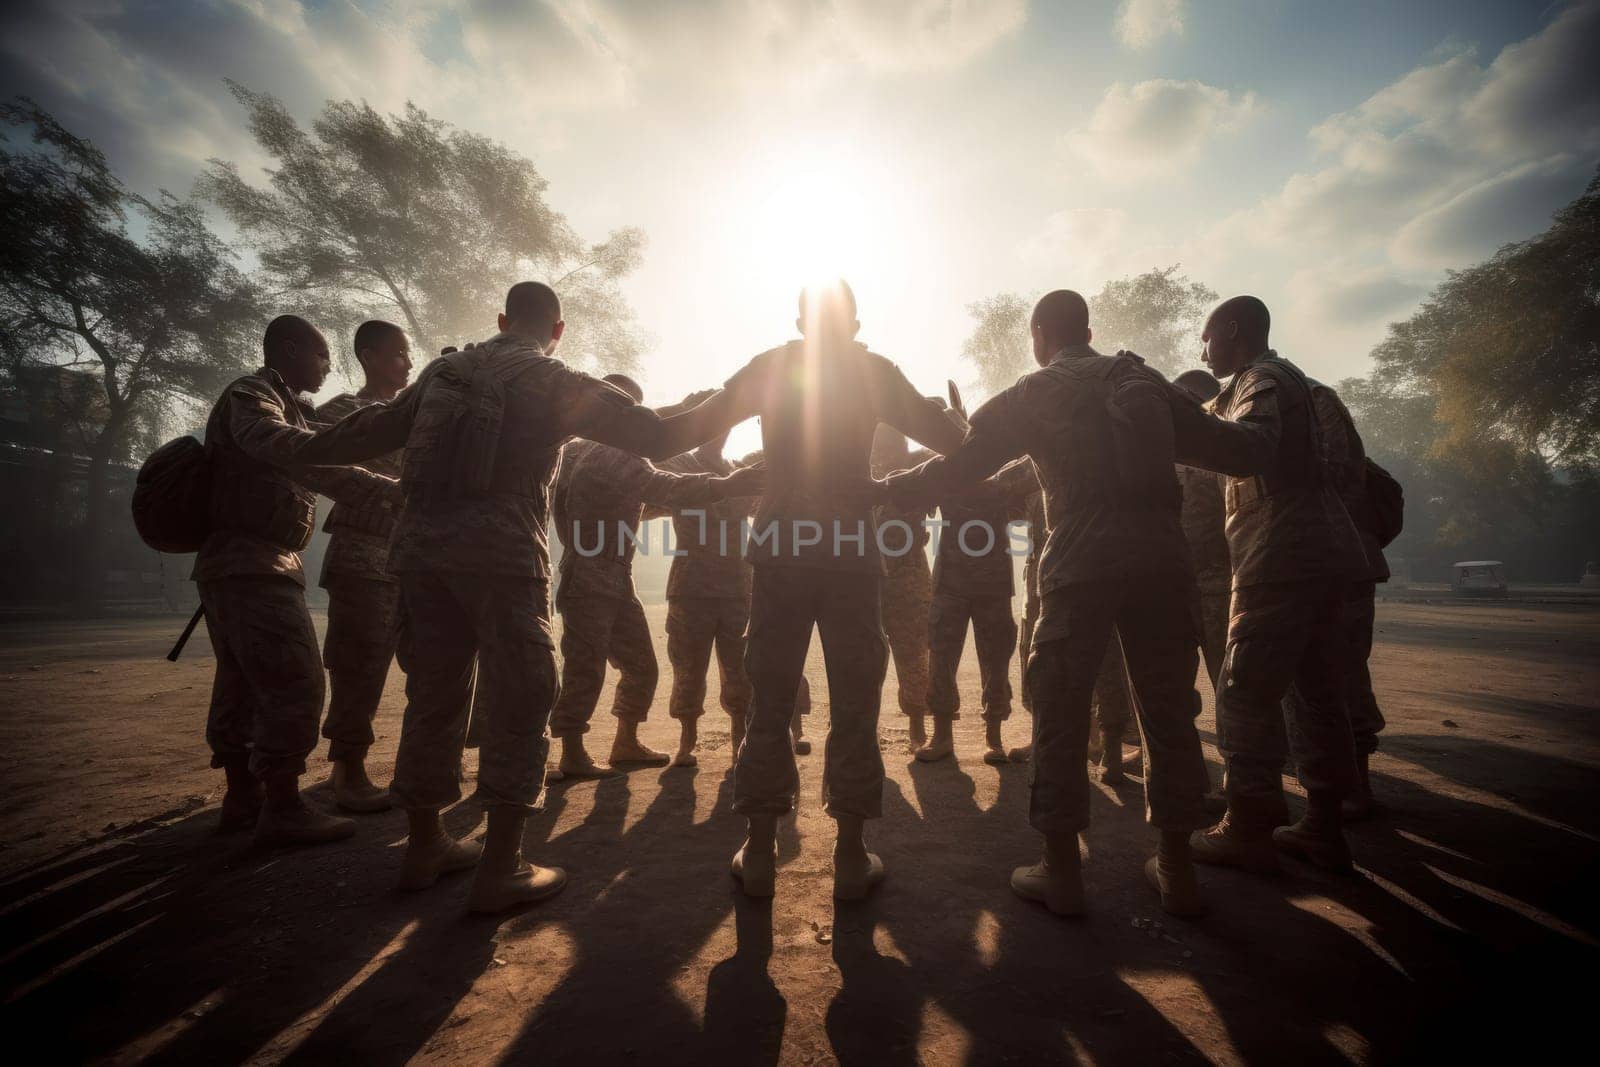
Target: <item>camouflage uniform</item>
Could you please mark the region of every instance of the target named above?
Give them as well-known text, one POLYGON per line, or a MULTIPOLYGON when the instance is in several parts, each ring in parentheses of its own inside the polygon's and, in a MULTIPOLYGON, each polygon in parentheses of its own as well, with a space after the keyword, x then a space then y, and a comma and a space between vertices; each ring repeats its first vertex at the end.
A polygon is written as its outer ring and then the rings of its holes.
MULTIPOLYGON (((929 531, 925 521, 930 514, 927 508, 903 509, 887 504, 876 507, 874 517, 880 531, 887 525, 883 538, 888 552, 883 553, 882 622, 895 668, 898 706, 906 717, 923 717, 928 712, 929 664, 928 636, 932 597, 932 581, 927 552, 929 531)), ((881 423, 874 434, 871 461, 874 478, 915 465, 903 435, 881 423)))
POLYGON ((1041 604, 1038 583, 1038 566, 1047 536, 1043 491, 1035 491, 1028 499, 1026 505, 1026 518, 1029 528, 1029 552, 1024 565, 1025 609, 1020 631, 1019 649, 1021 692, 1021 701, 1025 709, 1032 712, 1032 698, 1026 683, 1026 670, 1041 604))
POLYGON ((1031 455, 1043 487, 1049 534, 1038 569, 1042 605, 1026 674, 1035 720, 1030 823, 1046 836, 1080 832, 1089 822, 1087 747, 1093 685, 1115 631, 1138 697, 1134 704, 1145 743, 1147 818, 1161 830, 1189 830, 1205 824, 1201 799, 1208 783, 1194 720, 1197 710, 1193 579, 1182 536, 1166 386, 1161 376, 1131 356, 1104 357, 1085 344, 1066 348, 1047 366, 1026 376, 975 411, 965 445, 947 460, 935 460, 906 481, 933 491, 972 483, 1018 455, 1031 455))
POLYGON ((317 459, 364 459, 404 446, 404 504, 391 544, 389 567, 400 579, 405 625, 399 651, 407 679, 407 705, 391 795, 404 808, 428 810, 446 807, 460 798, 458 773, 476 664, 479 684, 473 714, 480 719, 479 795, 486 806, 534 807, 542 788, 548 745, 546 725, 559 688, 549 617, 550 562, 546 529, 551 488, 565 439, 589 434, 644 451, 661 443, 662 421, 607 384, 571 369, 515 335, 500 334, 474 347, 437 359, 391 403, 369 405, 316 436, 304 450, 317 459), (477 413, 500 411, 499 420, 458 418, 469 407, 477 413))
POLYGON ((1349 719, 1343 703, 1343 603, 1346 584, 1367 567, 1358 535, 1325 470, 1307 379, 1270 350, 1237 373, 1212 404, 1220 419, 1202 414, 1197 404, 1178 402, 1181 453, 1187 461, 1229 474, 1225 488, 1226 531, 1233 571, 1231 618, 1218 695, 1218 741, 1225 758, 1225 785, 1231 818, 1247 831, 1261 831, 1285 819, 1280 770, 1286 756, 1282 702, 1292 684, 1299 692, 1287 730, 1305 789, 1334 800, 1347 794, 1354 782, 1355 766, 1349 719))
POLYGON ((746 738, 736 760, 734 810, 747 815, 781 815, 792 809, 799 782, 788 729, 814 626, 820 631, 829 678, 831 715, 825 746, 824 786, 826 810, 836 816, 877 817, 881 812, 883 765, 876 732, 887 653, 880 617, 881 564, 873 510, 864 497, 874 430, 880 420, 942 451, 956 447, 961 435, 935 404, 922 397, 891 362, 857 344, 796 341, 757 356, 727 381, 725 399, 734 422, 760 415, 768 486, 757 513, 748 550, 755 565, 746 666, 755 693, 746 738))
POLYGON ((617 719, 641 723, 648 715, 658 680, 658 666, 644 609, 634 590, 632 571, 636 536, 649 504, 660 510, 707 506, 718 498, 711 474, 677 474, 660 469, 639 456, 599 443, 580 441, 564 448, 554 503, 554 519, 563 547, 556 604, 562 616, 562 691, 551 717, 551 733, 558 738, 586 734, 602 689, 608 661, 620 671, 612 712, 617 719))
MULTIPOLYGON (((364 760, 373 740, 372 722, 380 703, 398 637, 399 586, 387 569, 388 542, 394 526, 393 509, 358 508, 349 504, 335 504, 323 528, 331 537, 318 583, 329 596, 327 631, 322 649, 332 695, 321 735, 330 741, 330 760, 364 760)), ((316 408, 316 421, 327 426, 376 401, 361 394, 341 394, 316 408)), ((400 474, 402 454, 399 450, 366 462, 365 468, 393 478, 400 474)))
POLYGON ((304 575, 299 553, 309 542, 314 527, 316 491, 355 506, 380 512, 395 501, 395 482, 363 470, 304 466, 295 446, 310 435, 307 426, 316 413, 291 390, 276 371, 265 368, 230 384, 210 412, 205 433, 212 474, 211 509, 212 531, 199 550, 193 570, 217 664, 207 726, 214 767, 248 755, 255 775, 304 774, 306 757, 315 746, 325 682, 314 629, 304 598, 304 575))
POLYGON ((1012 465, 980 486, 940 501, 941 531, 933 574, 934 593, 928 631, 930 674, 928 705, 933 716, 958 720, 960 701, 957 678, 970 620, 980 673, 984 722, 1002 722, 1010 717, 1012 692, 1007 668, 1017 643, 1017 626, 1011 604, 1014 593, 1014 568, 1010 553, 1009 520, 1022 513, 1024 500, 1039 484, 1030 462, 1012 465))
MULTIPOLYGON (((1373 642, 1376 585, 1391 576, 1377 535, 1367 490, 1364 446, 1348 411, 1334 389, 1313 381, 1312 397, 1329 473, 1360 535, 1368 567, 1346 586, 1343 613, 1346 663, 1344 672, 1346 701, 1356 752, 1369 755, 1376 750, 1385 721, 1374 695, 1368 662, 1373 642)), ((1288 701, 1297 705, 1301 698, 1292 688, 1288 701)), ((1291 717, 1300 712, 1298 708, 1290 708, 1291 717)))
MULTIPOLYGON (((719 665, 721 706, 730 716, 744 718, 748 713, 752 693, 744 665, 745 633, 748 626, 751 579, 741 540, 753 498, 733 498, 698 508, 676 511, 672 517, 676 555, 671 564, 667 585, 667 650, 673 673, 669 714, 676 719, 698 719, 704 712, 707 670, 714 650, 719 665)), ((661 464, 663 469, 682 474, 727 475, 734 468, 721 455, 703 450, 661 464)))
POLYGON ((1226 535, 1222 478, 1213 472, 1179 464, 1177 471, 1183 497, 1182 523, 1199 588, 1201 617, 1201 647, 1208 675, 1215 690, 1219 679, 1226 645, 1232 578, 1226 535))

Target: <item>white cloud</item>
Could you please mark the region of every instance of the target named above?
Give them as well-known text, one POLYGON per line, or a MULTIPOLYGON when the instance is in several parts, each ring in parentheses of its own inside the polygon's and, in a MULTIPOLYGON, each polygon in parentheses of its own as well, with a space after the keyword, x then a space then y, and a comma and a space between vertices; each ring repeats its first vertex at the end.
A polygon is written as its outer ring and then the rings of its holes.
POLYGON ((1114 24, 1114 31, 1119 40, 1127 47, 1138 50, 1149 48, 1166 36, 1181 36, 1184 31, 1188 0, 1122 0, 1114 24))
POLYGON ((1068 135, 1067 142, 1072 149, 1106 175, 1141 175, 1196 157, 1210 138, 1237 130, 1258 108, 1253 92, 1236 93, 1196 81, 1157 79, 1130 85, 1115 83, 1109 88, 1084 127, 1068 135))
POLYGON ((1416 216, 1399 230, 1389 248, 1395 262, 1406 267, 1441 268, 1464 265, 1481 259, 1502 245, 1532 236, 1548 226, 1553 209, 1570 201, 1582 192, 1595 173, 1594 158, 1560 155, 1513 168, 1489 178, 1416 216))
POLYGON ((843 39, 860 59, 871 67, 888 70, 945 67, 966 63, 1020 29, 1026 17, 1026 0, 834 0, 834 13, 843 39))

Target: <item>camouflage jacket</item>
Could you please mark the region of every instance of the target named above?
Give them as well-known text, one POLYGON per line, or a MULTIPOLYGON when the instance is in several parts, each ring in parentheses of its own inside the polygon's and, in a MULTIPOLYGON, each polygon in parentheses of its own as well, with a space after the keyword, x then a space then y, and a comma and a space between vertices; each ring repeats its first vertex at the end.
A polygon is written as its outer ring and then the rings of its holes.
POLYGON ((1031 460, 1023 459, 1011 464, 977 487, 940 501, 941 529, 933 570, 933 592, 966 597, 983 596, 1011 596, 1015 593, 1014 567, 1008 523, 1024 517, 1028 495, 1039 490, 1039 482, 1031 460))
POLYGON ((940 408, 917 391, 892 362, 853 341, 831 344, 800 339, 758 355, 725 382, 726 401, 733 418, 759 416, 767 471, 766 489, 754 521, 748 551, 754 565, 780 565, 846 570, 872 575, 883 574, 874 510, 868 491, 872 440, 880 421, 941 452, 957 448, 962 435, 940 408))
POLYGON ((1313 380, 1312 385, 1313 406, 1320 430, 1324 459, 1330 477, 1361 538, 1368 566, 1357 578, 1362 581, 1387 582, 1390 572, 1379 539, 1373 528, 1372 508, 1368 496, 1364 445, 1348 410, 1334 389, 1313 380))
POLYGON ((211 512, 213 530, 198 551, 191 577, 197 581, 244 576, 281 576, 305 585, 300 553, 309 542, 315 519, 316 493, 371 509, 392 506, 399 500, 396 480, 355 467, 310 466, 303 463, 298 446, 312 435, 308 428, 316 416, 313 408, 293 392, 275 370, 264 368, 230 383, 211 410, 205 430, 212 477, 211 512))
POLYGON ((1257 584, 1355 578, 1369 570, 1358 534, 1326 468, 1318 421, 1313 415, 1309 380, 1270 349, 1238 372, 1212 403, 1216 415, 1205 414, 1194 403, 1175 401, 1180 456, 1187 462, 1226 474, 1225 491, 1226 530, 1235 590, 1257 584))
MULTIPOLYGON (((675 554, 670 566, 666 591, 667 599, 704 598, 748 600, 751 594, 751 568, 744 554, 743 538, 745 524, 760 498, 740 496, 671 512, 675 554)), ((721 476, 731 473, 734 466, 720 455, 701 450, 661 463, 661 469, 679 474, 721 476)))
POLYGON ((890 484, 902 493, 943 492, 973 484, 1024 454, 1033 460, 1043 492, 1048 534, 1037 569, 1040 596, 1072 584, 1150 578, 1189 583, 1193 575, 1180 523, 1180 497, 1173 458, 1172 422, 1165 379, 1132 355, 1103 356, 1086 344, 1066 347, 1050 364, 1025 376, 974 411, 966 441, 954 454, 933 460, 890 484))
MULTIPOLYGON (((331 535, 318 583, 325 588, 333 577, 339 576, 386 581, 394 580, 387 567, 390 540, 399 510, 363 508, 344 503, 335 503, 322 528, 331 535)), ((322 426, 331 426, 350 414, 377 401, 359 394, 342 393, 318 406, 315 412, 315 421, 322 426)), ((401 470, 403 451, 398 450, 365 462, 362 466, 376 473, 398 478, 401 470)))
POLYGON ((662 419, 609 384, 570 368, 521 336, 503 333, 475 346, 435 360, 390 402, 371 404, 318 433, 303 432, 292 448, 296 455, 313 462, 349 462, 375 458, 404 446, 402 484, 405 500, 391 544, 389 567, 394 574, 418 571, 528 577, 547 582, 551 575, 547 533, 550 491, 564 441, 575 436, 596 438, 645 453, 670 448, 662 419), (482 492, 461 492, 451 480, 466 404, 474 383, 484 376, 505 376, 499 442, 490 457, 489 485, 482 492))
POLYGON ((1179 464, 1177 470, 1182 496, 1182 525, 1201 594, 1227 593, 1231 589, 1232 575, 1225 528, 1225 513, 1222 477, 1213 472, 1179 464))
POLYGON ((590 441, 575 441, 564 447, 552 506, 557 533, 563 546, 558 596, 564 598, 596 596, 625 598, 634 596, 632 568, 638 534, 649 505, 651 518, 684 508, 704 507, 721 498, 712 473, 680 474, 660 469, 637 455, 590 441))

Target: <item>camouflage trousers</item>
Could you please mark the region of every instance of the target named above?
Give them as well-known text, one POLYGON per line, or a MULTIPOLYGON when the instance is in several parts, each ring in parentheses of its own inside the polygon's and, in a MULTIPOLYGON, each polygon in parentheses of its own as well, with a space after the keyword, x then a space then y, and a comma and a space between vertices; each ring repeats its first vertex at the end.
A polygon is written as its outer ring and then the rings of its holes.
MULTIPOLYGON (((1378 748, 1378 734, 1385 728, 1386 723, 1373 692, 1369 663, 1373 639, 1376 582, 1356 582, 1345 586, 1342 622, 1344 664, 1343 668, 1344 698, 1352 729, 1354 751, 1369 755, 1378 748)), ((1298 687, 1293 686, 1285 702, 1286 720, 1291 722, 1308 714, 1298 687)))
POLYGON ((827 814, 874 818, 880 816, 884 770, 877 733, 882 688, 887 664, 887 642, 880 625, 879 580, 873 575, 800 566, 758 565, 755 569, 745 666, 755 692, 745 739, 735 761, 734 810, 745 815, 783 815, 793 807, 800 784, 789 731, 814 626, 820 633, 829 683, 831 715, 824 747, 824 797, 827 814))
POLYGON ((898 682, 898 701, 901 712, 908 716, 921 716, 927 713, 930 665, 928 645, 931 597, 931 576, 925 556, 918 549, 915 554, 892 562, 883 584, 881 615, 883 626, 892 655, 898 682))
POLYGON ((372 725, 395 653, 398 634, 399 586, 395 582, 334 574, 325 582, 329 598, 327 629, 322 653, 329 676, 330 700, 321 735, 330 741, 329 760, 364 760, 374 740, 372 725))
POLYGON ((439 809, 460 799, 459 769, 470 709, 477 722, 480 743, 478 794, 485 807, 506 806, 533 809, 541 793, 549 744, 546 729, 559 687, 550 631, 547 583, 529 577, 421 571, 401 575, 403 623, 398 651, 406 682, 407 703, 391 793, 399 806, 410 809, 439 809))
POLYGON ((560 646, 562 657, 561 694, 551 718, 552 735, 557 737, 576 736, 587 733, 603 687, 608 663, 621 672, 611 711, 617 719, 641 723, 647 718, 658 683, 658 666, 651 634, 643 608, 637 597, 576 597, 565 600, 558 596, 557 604, 563 624, 560 646))
POLYGON ((1226 650, 1230 611, 1231 597, 1230 591, 1210 592, 1203 591, 1200 596, 1201 634, 1201 649, 1206 671, 1215 692, 1219 683, 1226 650))
POLYGON ((307 756, 314 748, 326 688, 316 635, 301 586, 292 579, 275 576, 239 576, 197 582, 216 665, 205 736, 216 768, 247 753, 251 771, 260 778, 280 773, 298 776, 305 772, 307 756))
POLYGON ((1338 798, 1347 794, 1354 782, 1354 748, 1342 677, 1348 658, 1342 619, 1345 582, 1319 581, 1254 585, 1234 591, 1228 643, 1218 690, 1218 744, 1225 762, 1224 786, 1232 817, 1248 828, 1262 828, 1282 817, 1284 806, 1281 775, 1285 757, 1292 752, 1306 792, 1338 798))
POLYGON ((929 619, 929 662, 928 709, 935 717, 959 719, 958 672, 970 622, 980 674, 983 719, 987 722, 1002 722, 1010 717, 1012 692, 1009 676, 1010 661, 1017 644, 1018 632, 1009 595, 965 597, 941 592, 933 598, 929 619))
POLYGON ((1169 581, 1078 583, 1045 594, 1026 679, 1033 695, 1034 729, 1030 824, 1045 835, 1073 834, 1087 827, 1090 818, 1087 748, 1094 683, 1106 658, 1107 645, 1118 635, 1136 699, 1132 700, 1142 736, 1147 820, 1161 830, 1192 830, 1205 824, 1202 800, 1208 781, 1195 721, 1200 701, 1193 687, 1198 662, 1192 588, 1169 581))
POLYGON ((668 657, 673 673, 669 715, 677 719, 698 719, 704 712, 707 674, 713 650, 720 670, 720 706, 731 716, 746 717, 751 703, 751 687, 744 668, 745 633, 749 620, 748 602, 737 598, 685 597, 669 600, 666 625, 668 657))
POLYGON ((1114 629, 1094 682, 1092 702, 1092 721, 1103 735, 1123 739, 1135 716, 1120 635, 1114 629))

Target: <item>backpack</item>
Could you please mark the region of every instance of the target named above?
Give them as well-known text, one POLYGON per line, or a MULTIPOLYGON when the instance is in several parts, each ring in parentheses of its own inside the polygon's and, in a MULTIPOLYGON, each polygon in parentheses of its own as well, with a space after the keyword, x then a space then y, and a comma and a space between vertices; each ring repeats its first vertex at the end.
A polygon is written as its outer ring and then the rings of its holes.
POLYGON ((211 531, 210 501, 211 475, 208 450, 199 440, 187 434, 165 444, 148 457, 138 472, 131 505, 133 520, 141 539, 151 548, 161 552, 188 553, 197 551, 211 531))
POLYGON ((1368 457, 1364 462, 1364 479, 1370 514, 1373 521, 1371 532, 1378 538, 1381 547, 1386 547, 1396 539, 1403 529, 1404 513, 1404 501, 1403 488, 1391 473, 1368 457))

